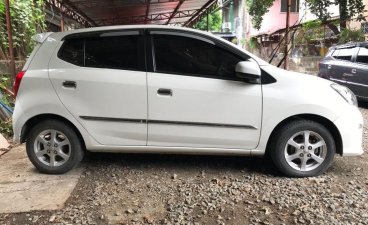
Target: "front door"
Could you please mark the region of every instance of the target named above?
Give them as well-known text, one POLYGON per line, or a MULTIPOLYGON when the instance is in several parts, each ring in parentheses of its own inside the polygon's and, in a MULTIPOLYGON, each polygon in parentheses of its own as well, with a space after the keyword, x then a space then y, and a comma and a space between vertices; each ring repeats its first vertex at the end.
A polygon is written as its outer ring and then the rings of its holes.
POLYGON ((121 146, 132 145, 146 145, 147 137, 147 93, 143 38, 138 31, 116 31, 103 33, 89 34, 85 37, 66 38, 58 54, 51 59, 49 66, 49 75, 53 85, 61 101, 72 114, 100 144, 121 146))
POLYGON ((218 46, 210 40, 185 33, 152 32, 151 36, 153 45, 154 71, 147 74, 148 92, 148 146, 229 148, 252 149, 258 145, 261 127, 262 109, 262 98, 261 85, 245 83, 235 76, 235 65, 240 61, 248 60, 245 56, 237 55, 224 48, 218 46))

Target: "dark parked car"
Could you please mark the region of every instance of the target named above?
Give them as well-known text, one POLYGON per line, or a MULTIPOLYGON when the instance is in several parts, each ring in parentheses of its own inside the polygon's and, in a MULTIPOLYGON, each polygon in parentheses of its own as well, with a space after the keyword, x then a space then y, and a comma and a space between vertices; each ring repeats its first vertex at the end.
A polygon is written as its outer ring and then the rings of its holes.
POLYGON ((330 48, 325 58, 320 62, 319 67, 319 71, 318 76, 333 81, 342 85, 346 86, 354 92, 358 99, 368 101, 368 42, 360 42, 334 46, 330 48))

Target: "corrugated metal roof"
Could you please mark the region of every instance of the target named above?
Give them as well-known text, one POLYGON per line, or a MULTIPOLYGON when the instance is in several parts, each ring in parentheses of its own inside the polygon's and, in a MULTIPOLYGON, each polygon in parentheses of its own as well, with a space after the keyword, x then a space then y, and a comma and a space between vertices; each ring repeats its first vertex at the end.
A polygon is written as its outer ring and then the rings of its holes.
POLYGON ((67 7, 63 10, 71 10, 82 16, 88 22, 90 26, 116 25, 133 24, 172 24, 184 26, 191 26, 202 14, 215 8, 217 3, 217 0, 61 0, 48 0, 49 3, 53 4, 57 1, 67 7))

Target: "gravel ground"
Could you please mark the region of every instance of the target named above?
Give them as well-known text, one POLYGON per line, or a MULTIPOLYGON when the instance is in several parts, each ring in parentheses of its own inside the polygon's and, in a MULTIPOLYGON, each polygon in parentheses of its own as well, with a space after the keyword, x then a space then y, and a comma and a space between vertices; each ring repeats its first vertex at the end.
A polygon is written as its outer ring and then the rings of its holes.
POLYGON ((8 214, 0 214, 0 224, 165 224, 345 224, 368 224, 368 182, 367 178, 368 164, 368 104, 360 107, 365 119, 364 136, 364 145, 365 153, 362 157, 344 158, 336 156, 333 165, 324 175, 314 178, 293 179, 282 177, 268 161, 258 158, 207 156, 140 155, 116 154, 89 154, 84 163, 86 169, 63 210, 53 211, 37 211, 28 213, 8 214))

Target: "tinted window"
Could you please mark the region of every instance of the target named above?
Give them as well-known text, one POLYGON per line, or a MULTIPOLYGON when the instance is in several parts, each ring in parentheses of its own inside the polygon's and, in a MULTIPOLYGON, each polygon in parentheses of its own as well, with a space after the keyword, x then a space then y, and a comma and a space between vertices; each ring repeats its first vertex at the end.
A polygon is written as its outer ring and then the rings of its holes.
POLYGON ((237 79, 235 75, 235 66, 239 61, 243 61, 244 59, 213 44, 193 38, 180 36, 164 35, 154 35, 155 56, 156 70, 158 72, 181 74, 193 76, 200 76, 229 79, 237 79))
POLYGON ((366 48, 360 48, 359 51, 356 61, 360 63, 368 64, 368 49, 366 48))
POLYGON ((65 61, 79 66, 83 66, 84 62, 84 40, 82 39, 72 39, 70 40, 65 40, 64 44, 63 44, 58 56, 65 61))
POLYGON ((140 51, 138 43, 138 35, 128 35, 126 36, 97 37, 93 38, 86 38, 85 43, 85 66, 90 67, 104 68, 121 69, 138 70, 141 68, 139 64, 140 60, 140 51))
POLYGON ((353 48, 349 48, 345 49, 340 49, 338 55, 336 56, 333 55, 335 58, 343 60, 347 60, 350 61, 352 57, 353 53, 354 55, 355 49, 353 48))

